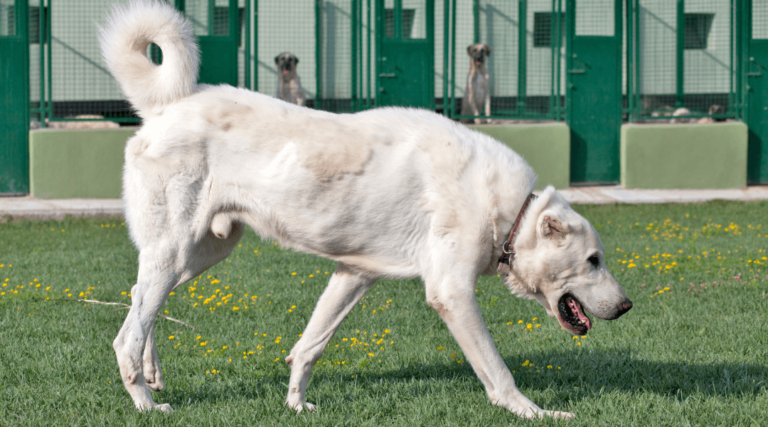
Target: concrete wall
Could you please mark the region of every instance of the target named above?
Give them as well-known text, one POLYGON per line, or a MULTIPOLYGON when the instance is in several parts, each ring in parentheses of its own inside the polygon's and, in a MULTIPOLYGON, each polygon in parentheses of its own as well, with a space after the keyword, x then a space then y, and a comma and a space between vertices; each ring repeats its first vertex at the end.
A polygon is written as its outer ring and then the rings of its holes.
POLYGON ((32 196, 43 199, 92 198, 121 198, 121 182, 125 143, 136 131, 132 128, 104 130, 39 130, 30 132, 30 183, 32 196))
POLYGON ((719 189, 744 187, 747 183, 747 127, 742 123, 726 123, 703 125, 664 124, 656 125, 623 125, 621 131, 621 184, 627 188, 646 189, 719 189))
POLYGON ((486 134, 502 142, 523 157, 538 175, 537 190, 543 189, 546 185, 552 185, 559 189, 564 189, 570 187, 570 131, 567 125, 560 123, 553 123, 549 124, 519 125, 508 126, 502 125, 490 125, 468 126, 473 129, 486 134))

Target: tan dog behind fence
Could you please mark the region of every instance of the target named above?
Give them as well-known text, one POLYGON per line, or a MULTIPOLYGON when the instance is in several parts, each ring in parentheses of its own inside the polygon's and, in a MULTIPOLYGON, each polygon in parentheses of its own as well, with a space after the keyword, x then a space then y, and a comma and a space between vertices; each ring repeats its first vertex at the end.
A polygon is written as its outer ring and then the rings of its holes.
MULTIPOLYGON (((489 74, 486 66, 487 60, 492 51, 491 47, 485 44, 478 44, 468 46, 467 51, 470 61, 470 65, 463 97, 461 114, 465 115, 482 116, 480 115, 491 116, 490 85, 489 74)), ((490 119, 474 118, 474 124, 490 123, 490 119)), ((473 120, 467 120, 468 123, 473 120)))
POLYGON ((287 52, 279 54, 275 58, 275 63, 277 67, 278 79, 277 98, 296 105, 305 106, 306 95, 301 85, 300 79, 297 73, 297 66, 299 59, 292 53, 287 52))

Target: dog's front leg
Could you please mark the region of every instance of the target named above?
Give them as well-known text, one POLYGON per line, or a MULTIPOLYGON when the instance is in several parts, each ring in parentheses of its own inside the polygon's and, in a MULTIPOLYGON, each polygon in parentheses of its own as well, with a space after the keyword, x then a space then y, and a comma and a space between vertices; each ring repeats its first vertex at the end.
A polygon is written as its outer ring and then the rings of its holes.
POLYGON ((456 280, 461 275, 448 273, 436 280, 426 280, 428 304, 436 310, 456 340, 476 373, 485 386, 488 395, 494 405, 505 407, 519 416, 530 419, 551 416, 558 418, 572 418, 572 413, 543 410, 522 394, 517 388, 511 373, 496 349, 481 315, 475 298, 474 287, 477 277, 469 277, 464 280, 456 280))
POLYGON ((306 389, 312 368, 322 354, 326 346, 347 314, 369 289, 375 283, 376 279, 362 275, 348 268, 341 263, 332 276, 326 289, 320 298, 307 326, 304 331, 300 340, 295 344, 285 361, 292 366, 286 403, 298 412, 305 408, 309 410, 315 410, 315 406, 307 402, 305 397, 306 389))

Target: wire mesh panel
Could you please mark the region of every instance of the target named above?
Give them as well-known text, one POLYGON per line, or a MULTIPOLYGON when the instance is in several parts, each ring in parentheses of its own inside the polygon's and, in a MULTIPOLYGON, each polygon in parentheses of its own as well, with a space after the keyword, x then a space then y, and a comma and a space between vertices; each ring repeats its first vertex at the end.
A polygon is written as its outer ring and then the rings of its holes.
MULTIPOLYGON (((119 121, 129 121, 135 118, 118 85, 109 72, 102 57, 98 41, 98 31, 95 23, 102 22, 113 3, 94 0, 53 0, 49 5, 51 24, 51 54, 52 58, 49 70, 51 75, 51 91, 50 120, 81 118, 108 118, 119 121)), ((39 91, 35 95, 39 100, 39 91)))
POLYGON ((256 87, 260 92, 273 96, 277 96, 278 80, 283 79, 279 74, 276 61, 278 56, 283 53, 293 53, 299 62, 296 67, 296 73, 300 80, 301 85, 306 95, 307 105, 313 105, 317 94, 316 67, 316 55, 315 0, 286 0, 278 2, 258 1, 258 28, 257 41, 258 45, 257 72, 258 83, 256 87))
MULTIPOLYGON (((479 8, 479 27, 480 41, 493 49, 491 54, 488 58, 487 65, 489 76, 491 95, 491 113, 495 116, 515 116, 517 112, 519 44, 518 2, 498 0, 480 1, 479 8)), ((458 64, 468 66, 470 60, 465 49, 459 57, 458 64)), ((463 71, 463 66, 458 69, 463 71)))
POLYGON ((735 116, 734 106, 730 104, 734 97, 734 69, 732 60, 734 52, 733 28, 731 11, 733 0, 687 0, 682 3, 659 0, 639 0, 637 62, 637 85, 639 97, 639 118, 660 119, 673 116, 682 117, 675 122, 693 121, 697 117, 709 116, 719 119, 735 116))
POLYGON ((316 95, 321 101, 315 104, 317 108, 338 112, 352 111, 352 91, 351 87, 352 71, 352 54, 351 50, 352 30, 352 2, 348 0, 322 0, 318 9, 319 33, 321 38, 319 43, 321 61, 318 71, 318 77, 320 84, 320 93, 316 95))
POLYGON ((712 115, 722 115, 728 110, 732 81, 732 67, 731 63, 732 53, 730 1, 716 0, 703 1, 687 0, 685 4, 683 87, 684 97, 682 106, 695 114, 712 115))
POLYGON ((0 36, 16 36, 15 21, 15 0, 0 0, 0 36))
POLYGON ((526 49, 525 110, 520 111, 521 117, 535 119, 555 119, 555 107, 561 108, 564 104, 563 99, 565 88, 564 74, 557 74, 565 66, 565 10, 554 10, 552 0, 529 0, 527 4, 526 25, 526 49))
POLYGON ((565 15, 561 2, 548 0, 507 1, 503 0, 478 0, 469 2, 459 1, 457 14, 460 19, 457 23, 456 36, 458 40, 455 59, 458 63, 455 89, 457 98, 464 95, 467 79, 464 75, 464 68, 470 64, 466 47, 475 42, 486 44, 493 50, 486 64, 490 82, 491 104, 491 117, 499 118, 544 120, 557 118, 558 106, 562 106, 565 83, 560 72, 564 64, 565 15), (475 16, 471 23, 462 13, 462 8, 471 10, 475 16))
POLYGON ((752 0, 752 8, 751 12, 752 26, 752 38, 758 40, 768 39, 768 0, 752 0))
POLYGON ((32 127, 37 127, 44 116, 41 107, 40 94, 42 90, 44 101, 47 94, 45 76, 41 71, 45 64, 41 64, 41 60, 45 63, 48 44, 47 26, 48 6, 41 1, 33 1, 28 7, 29 22, 28 26, 29 36, 30 88, 30 105, 31 119, 35 122, 32 127))

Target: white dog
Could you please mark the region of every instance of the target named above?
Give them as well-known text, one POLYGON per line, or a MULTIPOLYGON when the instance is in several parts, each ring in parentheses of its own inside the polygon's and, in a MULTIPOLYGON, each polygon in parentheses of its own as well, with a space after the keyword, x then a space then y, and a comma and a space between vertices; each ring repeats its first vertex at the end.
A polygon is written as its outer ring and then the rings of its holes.
POLYGON ((164 388, 154 336, 154 319, 171 291, 228 256, 248 225, 262 236, 294 249, 323 256, 339 262, 303 334, 286 359, 291 366, 287 404, 296 410, 315 409, 304 397, 311 369, 347 314, 379 278, 423 277, 427 300, 445 322, 484 385, 492 402, 524 417, 571 417, 568 413, 543 410, 521 394, 492 341, 478 309, 474 289, 479 274, 495 274, 498 266, 513 293, 539 301, 567 330, 582 335, 592 327, 586 311, 602 319, 617 318, 632 305, 606 268, 603 246, 595 230, 550 186, 535 200, 530 196, 537 178, 521 157, 495 140, 428 111, 393 107, 350 115, 339 115, 303 108, 260 94, 227 86, 197 86, 198 54, 191 28, 182 15, 163 3, 136 2, 124 9, 116 9, 100 36, 106 63, 145 123, 127 143, 124 176, 124 204, 131 235, 140 252, 137 283, 131 288, 132 306, 113 345, 124 384, 138 409, 172 410, 168 404, 156 405, 148 391, 164 388), (146 47, 151 41, 163 48, 163 65, 155 65, 145 57, 146 47))

